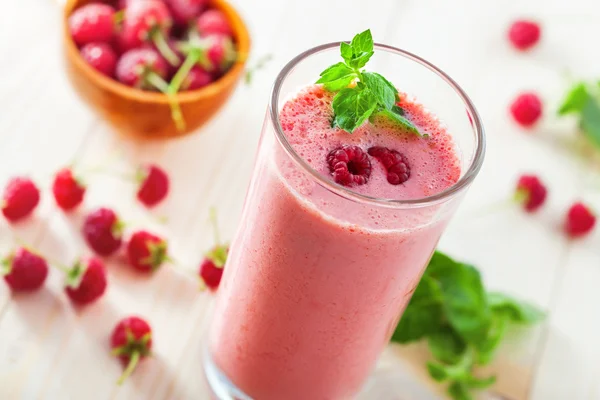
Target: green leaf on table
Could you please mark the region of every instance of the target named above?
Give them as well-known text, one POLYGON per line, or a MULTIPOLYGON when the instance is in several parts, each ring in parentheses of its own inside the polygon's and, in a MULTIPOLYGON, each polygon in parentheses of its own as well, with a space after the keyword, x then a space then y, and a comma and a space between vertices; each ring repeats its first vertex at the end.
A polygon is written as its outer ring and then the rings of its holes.
POLYGON ((424 276, 417 287, 392 337, 392 341, 400 343, 409 343, 423 338, 438 331, 443 326, 442 292, 436 282, 431 278, 424 276))
POLYGON ((534 306, 528 303, 519 301, 507 295, 496 292, 492 292, 488 294, 488 301, 493 313, 505 315, 510 321, 517 323, 524 323, 529 324, 541 321, 545 317, 544 313, 534 306))
POLYGON ((463 339, 472 343, 476 346, 480 346, 485 341, 491 322, 491 313, 486 294, 478 270, 472 266, 465 264, 455 263, 442 270, 434 277, 439 283, 443 293, 445 314, 450 324, 463 339))
POLYGON ((332 104, 335 115, 334 123, 339 127, 349 132, 353 132, 358 127, 367 120, 377 105, 372 93, 369 90, 357 85, 356 87, 343 89, 338 92, 334 98, 332 104))
POLYGON ((436 332, 442 324, 443 318, 443 310, 441 304, 431 304, 433 305, 420 307, 407 307, 391 339, 393 341, 404 344, 416 341, 436 332))
POLYGON ((473 389, 483 389, 487 388, 495 383, 497 379, 495 375, 490 376, 485 378, 480 378, 469 375, 462 381, 468 388, 473 389))
POLYGON ((581 113, 583 110, 587 102, 591 97, 589 93, 585 83, 579 83, 570 90, 558 111, 558 115, 565 115, 571 113, 581 113))
POLYGON ((492 322, 486 338, 478 348, 477 357, 478 364, 485 365, 491 362, 494 356, 496 351, 505 335, 509 317, 503 313, 492 313, 492 322))
POLYGON ((472 400, 474 399, 470 392, 469 388, 464 382, 460 381, 454 381, 448 388, 448 394, 452 399, 457 400, 472 400))
POLYGON ((600 107, 598 103, 595 99, 590 97, 585 104, 582 111, 581 116, 581 127, 584 133, 596 146, 600 146, 600 107))
POLYGON ((467 349, 467 345, 461 337, 449 326, 445 326, 438 331, 433 333, 428 336, 428 346, 431 353, 436 359, 448 364, 454 364, 460 361, 467 349))

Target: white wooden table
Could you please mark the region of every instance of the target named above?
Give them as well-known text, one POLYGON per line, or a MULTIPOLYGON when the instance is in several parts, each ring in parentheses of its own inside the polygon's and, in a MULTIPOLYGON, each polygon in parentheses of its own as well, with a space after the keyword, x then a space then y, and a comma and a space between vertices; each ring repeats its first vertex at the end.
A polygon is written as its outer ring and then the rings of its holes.
MULTIPOLYGON (((558 229, 567 206, 581 197, 600 210, 600 191, 588 183, 592 173, 557 145, 556 138, 573 132, 571 123, 556 120, 553 113, 567 85, 565 69, 575 76, 600 77, 599 4, 596 0, 504 0, 376 0, 236 1, 252 30, 254 59, 269 52, 275 57, 265 70, 257 74, 251 87, 241 86, 226 107, 198 134, 173 142, 142 144, 124 141, 81 103, 65 80, 61 55, 58 5, 51 0, 2 1, 0 28, 0 185, 17 172, 31 175, 45 186, 43 201, 32 220, 13 228, 0 220, 0 248, 5 251, 16 236, 56 259, 66 263, 87 252, 79 237, 79 227, 84 211, 103 204, 114 206, 124 219, 137 221, 169 236, 174 255, 193 270, 212 241, 207 218, 209 206, 217 204, 224 237, 231 237, 238 222, 270 89, 277 72, 292 56, 313 45, 348 38, 357 32, 371 27, 377 40, 416 52, 440 66, 464 87, 480 110, 487 129, 489 149, 484 168, 441 243, 441 248, 482 268, 488 286, 518 295, 539 305, 549 313, 547 321, 521 341, 509 344, 495 368, 501 372, 497 391, 513 399, 600 399, 600 312, 600 229, 584 240, 568 243, 558 229), (172 196, 155 213, 169 216, 167 225, 158 225, 135 205, 132 186, 109 177, 93 178, 84 209, 68 218, 55 208, 48 190, 51 173, 75 158, 85 165, 99 162, 115 150, 120 152, 119 166, 126 171, 143 161, 154 160, 169 170, 173 180, 172 196), (474 211, 509 197, 518 174, 528 171, 539 173, 550 186, 550 201, 538 215, 530 216, 511 208, 477 217, 474 211), (507 104, 522 89, 535 89, 545 98, 546 119, 533 134, 522 133, 508 118, 507 104), (522 56, 511 49, 504 38, 507 24, 517 16, 532 16, 544 23, 543 41, 534 52, 522 56)), ((99 399, 208 399, 201 371, 201 355, 212 302, 211 294, 198 292, 196 282, 168 267, 145 279, 133 273, 118 258, 110 261, 110 288, 99 303, 76 311, 63 295, 60 275, 53 270, 45 288, 37 294, 14 296, 0 283, 0 399, 99 399), (123 388, 114 385, 122 366, 108 352, 108 336, 117 319, 133 313, 147 317, 154 328, 155 357, 144 362, 123 388)), ((435 399, 441 396, 433 386, 407 382, 426 381, 422 361, 411 362, 420 349, 391 350, 384 356, 369 399, 435 399)))

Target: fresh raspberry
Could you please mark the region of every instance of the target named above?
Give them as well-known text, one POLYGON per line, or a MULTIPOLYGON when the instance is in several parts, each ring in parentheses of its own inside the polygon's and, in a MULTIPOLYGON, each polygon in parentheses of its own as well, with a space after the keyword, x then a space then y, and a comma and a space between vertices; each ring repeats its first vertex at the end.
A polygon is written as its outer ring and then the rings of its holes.
POLYGON ((523 205, 524 209, 528 212, 533 212, 539 209, 545 202, 547 195, 547 188, 536 175, 524 175, 519 178, 516 186, 515 199, 523 205))
POLYGON ((169 47, 166 39, 169 35, 172 24, 172 18, 166 5, 161 0, 148 0, 144 1, 133 1, 128 3, 125 12, 125 20, 122 28, 124 37, 130 41, 129 46, 138 47, 147 42, 153 42, 159 50, 163 57, 172 65, 176 65, 178 60, 176 56, 169 47))
POLYGON ((202 35, 214 35, 212 34, 231 36, 233 35, 231 27, 225 15, 220 10, 212 9, 203 13, 198 17, 196 25, 198 32, 202 35))
POLYGON ((198 17, 205 7, 208 2, 207 0, 164 0, 167 5, 176 24, 183 25, 188 25, 190 21, 191 21, 198 17))
POLYGON ((379 160, 387 171, 387 179, 390 184, 395 185, 402 184, 410 178, 410 168, 408 161, 404 155, 395 150, 391 150, 384 147, 375 146, 368 149, 368 154, 379 160))
POLYGON ((194 66, 189 72, 183 82, 181 86, 181 90, 193 90, 201 88, 209 84, 214 80, 211 74, 199 66, 194 66))
POLYGON ((118 250, 122 242, 122 232, 124 225, 119 219, 113 210, 106 208, 100 208, 87 215, 84 222, 83 233, 87 243, 92 250, 101 256, 109 256, 118 250))
POLYGON ((206 287, 212 291, 217 290, 221 280, 227 259, 229 249, 229 245, 221 242, 217 220, 216 209, 212 208, 210 213, 215 245, 206 255, 199 268, 198 272, 203 287, 206 287))
POLYGON ((118 81, 126 85, 142 89, 156 89, 156 87, 150 80, 148 75, 152 73, 163 79, 167 77, 169 68, 167 64, 160 54, 153 49, 147 48, 138 48, 127 51, 123 54, 117 63, 116 68, 116 77, 118 81))
POLYGON ((542 102, 537 94, 531 92, 527 92, 519 95, 513 102, 510 107, 511 114, 517 123, 524 127, 530 127, 534 125, 542 115, 542 102))
POLYGON ((117 61, 117 57, 111 46, 105 43, 89 43, 82 47, 80 53, 83 59, 90 65, 103 74, 109 77, 113 77, 117 61))
POLYGON ((571 206, 568 212, 564 226, 564 229, 567 235, 572 238, 576 238, 584 236, 591 232, 596 223, 596 217, 590 208, 579 201, 571 206))
POLYGON ((74 302, 83 305, 92 303, 103 295, 106 289, 107 283, 106 269, 102 261, 93 257, 83 261, 78 261, 68 272, 65 281, 65 290, 70 299, 74 302))
POLYGON ((142 318, 134 316, 123 319, 116 325, 112 333, 110 341, 111 349, 113 354, 119 357, 122 362, 126 367, 123 373, 119 379, 117 384, 122 384, 131 374, 135 369, 140 359, 150 355, 152 344, 152 331, 150 325, 142 318))
POLYGON ((539 41, 541 34, 541 29, 538 23, 526 20, 518 20, 512 23, 508 32, 508 37, 513 46, 519 50, 526 50, 534 46, 539 41))
POLYGON ((71 35, 76 44, 79 46, 94 42, 104 42, 108 43, 112 40, 115 29, 114 18, 114 9, 109 5, 98 3, 90 3, 75 10, 70 16, 68 20, 68 24, 71 35))
POLYGON ((38 189, 31 179, 24 177, 15 177, 10 180, 5 188, 0 205, 3 214, 8 221, 12 222, 16 222, 30 215, 39 203, 40 197, 40 193, 38 189))
POLYGON ((226 71, 230 67, 237 57, 234 45, 232 39, 228 36, 215 34, 206 37, 203 41, 208 44, 205 50, 206 56, 210 65, 210 71, 221 73, 226 71))
POLYGON ((164 262, 168 260, 168 245, 166 240, 144 230, 133 233, 129 241, 127 247, 127 255, 129 264, 140 271, 149 272, 157 270, 164 262))
POLYGON ((38 289, 42 286, 48 275, 48 264, 44 258, 32 252, 25 248, 21 247, 10 254, 4 259, 0 261, 0 273, 4 278, 11 290, 16 291, 33 291, 38 289))
POLYGON ((64 168, 56 173, 53 183, 52 190, 57 205, 62 209, 66 211, 72 210, 82 202, 86 191, 86 186, 79 180, 75 178, 71 169, 69 168, 64 168))
POLYGON ((159 203, 168 195, 169 189, 169 177, 163 169, 154 164, 148 164, 140 168, 136 174, 136 178, 139 183, 139 188, 137 194, 138 200, 147 207, 153 207, 159 203))
POLYGON ((345 145, 332 150, 327 157, 327 162, 335 182, 345 186, 360 185, 367 183, 371 173, 371 163, 367 154, 360 147, 352 145, 345 145))

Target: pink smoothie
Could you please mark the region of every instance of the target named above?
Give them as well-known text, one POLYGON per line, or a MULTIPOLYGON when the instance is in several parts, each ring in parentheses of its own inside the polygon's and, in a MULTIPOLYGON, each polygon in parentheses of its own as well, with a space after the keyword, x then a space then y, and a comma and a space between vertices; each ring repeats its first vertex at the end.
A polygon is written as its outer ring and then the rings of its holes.
MULTIPOLYGON (((441 235, 451 211, 444 205, 415 208, 384 208, 352 201, 332 193, 302 171, 275 140, 261 146, 239 229, 233 243, 221 287, 210 342, 211 355, 215 363, 235 385, 256 400, 334 400, 351 398, 358 392, 390 337, 441 235)), ((368 183, 351 189, 361 194, 385 199, 413 199, 431 196, 453 185, 460 178, 460 166, 453 141, 440 122, 417 103, 403 98, 401 104, 408 117, 429 139, 418 137, 382 120, 367 123, 351 134, 331 127, 331 95, 318 86, 309 86, 286 102, 280 113, 281 126, 292 147, 312 168, 331 180, 326 158, 331 150, 345 144, 357 145, 366 150, 372 146, 382 146, 399 151, 407 158, 411 171, 410 179, 402 185, 391 185, 381 164, 372 157, 372 172, 368 183)))

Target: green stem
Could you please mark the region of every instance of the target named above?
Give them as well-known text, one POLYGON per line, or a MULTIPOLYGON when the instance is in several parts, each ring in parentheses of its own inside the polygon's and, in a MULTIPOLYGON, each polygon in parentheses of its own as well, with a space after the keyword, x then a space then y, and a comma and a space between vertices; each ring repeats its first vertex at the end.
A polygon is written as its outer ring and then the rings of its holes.
POLYGON ((147 71, 145 74, 145 80, 150 84, 160 91, 166 94, 167 93, 169 88, 169 84, 160 76, 154 72, 152 71, 147 71))
POLYGON ((134 351, 131 356, 128 364, 125 370, 117 382, 118 386, 119 385, 123 384, 126 379, 132 374, 140 360, 141 356, 140 352, 138 351, 134 351))
POLYGON ((175 74, 172 79, 168 86, 168 93, 174 94, 178 92, 185 79, 188 75, 191 70, 198 61, 200 57, 199 51, 192 50, 187 56, 185 60, 181 66, 175 74))
POLYGON ((165 38, 161 30, 156 30, 152 36, 152 40, 163 57, 174 67, 178 66, 180 61, 178 56, 171 48, 165 39, 165 38))

